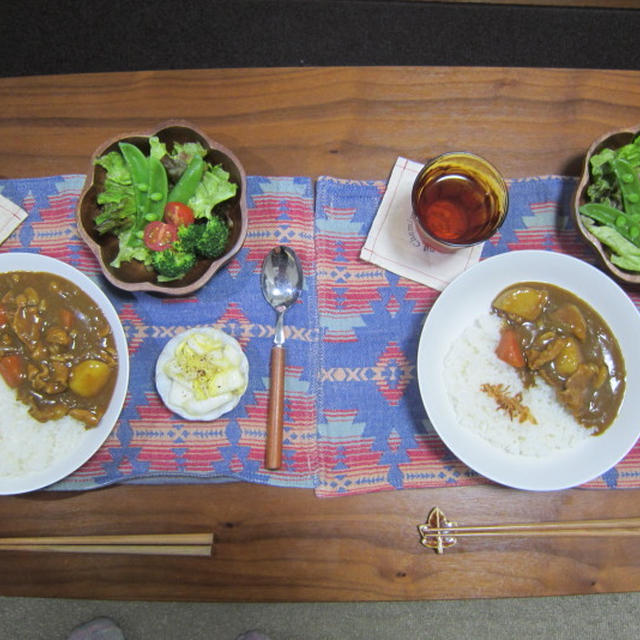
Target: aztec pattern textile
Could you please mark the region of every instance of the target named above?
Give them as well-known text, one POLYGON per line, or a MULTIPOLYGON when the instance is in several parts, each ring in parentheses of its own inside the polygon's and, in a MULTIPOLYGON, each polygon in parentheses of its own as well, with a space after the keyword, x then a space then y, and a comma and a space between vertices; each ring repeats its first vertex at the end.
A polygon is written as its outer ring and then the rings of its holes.
MULTIPOLYGON (((422 323, 439 292, 396 275, 358 258, 386 185, 382 182, 358 182, 325 178, 318 181, 316 197, 316 253, 318 257, 318 286, 321 338, 324 356, 321 366, 322 392, 318 412, 318 495, 394 489, 472 485, 489 482, 454 457, 434 431, 423 408, 417 383, 415 359, 422 323)), ((552 176, 509 181, 509 214, 499 233, 484 245, 481 260, 511 250, 533 249, 563 252, 591 262, 594 256, 577 234, 569 214, 576 181, 567 177, 552 176)), ((640 443, 616 467, 584 487, 603 488, 640 487, 640 443)), ((636 306, 640 306, 640 295, 628 291, 636 306)))
POLYGON ((34 251, 68 262, 96 281, 110 299, 119 314, 126 335, 130 354, 129 392, 120 419, 102 448, 80 469, 53 488, 72 490, 90 488, 134 479, 157 482, 209 481, 219 477, 285 486, 313 487, 317 463, 316 448, 317 349, 318 337, 316 329, 313 220, 313 182, 306 178, 251 178, 248 185, 249 231, 241 252, 192 297, 170 297, 122 291, 110 285, 102 275, 96 259, 76 232, 74 210, 85 176, 67 175, 42 179, 0 181, 1 194, 26 209, 29 218, 0 246, 0 251, 34 251), (181 420, 164 406, 155 389, 154 373, 157 356, 170 338, 189 327, 211 325, 237 338, 251 363, 248 390, 237 409, 210 423, 181 420), (298 304, 287 312, 286 323, 288 329, 285 414, 286 442, 282 472, 268 472, 262 467, 268 398, 269 360, 274 331, 275 313, 261 295, 259 274, 264 256, 276 244, 289 244, 295 248, 305 269, 305 289, 298 304))
MULTIPOLYGON (((386 186, 384 181, 349 181, 322 176, 315 186, 311 178, 248 177, 249 232, 241 252, 203 288, 191 297, 175 298, 119 291, 103 279, 96 261, 76 233, 74 210, 85 176, 69 175, 46 178, 0 181, 0 193, 25 209, 29 218, 0 246, 0 251, 39 252, 68 262, 96 281, 116 307, 126 333, 131 361, 130 387, 123 412, 104 446, 81 468, 52 488, 62 490, 88 489, 119 482, 213 482, 226 478, 273 485, 313 488, 320 497, 405 488, 455 486, 488 483, 451 455, 431 427, 420 399, 416 377, 415 355, 422 323, 438 292, 364 262, 358 256, 386 186), (183 421, 166 409, 156 393, 153 377, 156 358, 166 342, 183 329, 205 325, 215 326, 238 338, 250 362, 249 388, 237 408, 212 423, 183 421), (264 255, 277 243, 293 246, 304 264, 305 285, 302 297, 286 315, 287 353, 283 466, 278 472, 266 472, 262 466, 267 408, 269 358, 276 316, 259 291, 259 272, 264 255)), ((568 253, 592 261, 590 250, 577 237, 569 218, 570 199, 576 183, 572 178, 548 177, 510 181, 510 213, 500 233, 484 246, 482 259, 510 250, 535 248, 568 253)), ((640 488, 640 444, 612 471, 584 486, 590 488, 640 488)))

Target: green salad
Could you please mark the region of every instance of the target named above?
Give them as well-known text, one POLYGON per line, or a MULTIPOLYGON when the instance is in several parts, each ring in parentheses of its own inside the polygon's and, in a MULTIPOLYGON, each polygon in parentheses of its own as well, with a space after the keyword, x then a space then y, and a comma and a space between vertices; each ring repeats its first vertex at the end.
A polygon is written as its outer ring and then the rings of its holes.
POLYGON ((587 188, 587 202, 579 208, 583 225, 611 251, 610 261, 622 269, 633 271, 640 271, 640 134, 632 142, 617 149, 606 148, 591 157, 589 166, 591 182, 587 188))
POLYGON ((219 165, 213 165, 206 160, 207 150, 198 142, 174 143, 170 152, 165 144, 154 136, 149 138, 150 148, 148 157, 135 145, 125 142, 119 143, 119 151, 112 151, 96 159, 95 163, 106 170, 104 189, 97 194, 97 202, 100 210, 93 223, 100 234, 112 233, 118 238, 119 250, 111 265, 119 268, 123 262, 138 261, 157 272, 157 281, 164 282, 181 278, 195 265, 198 258, 214 259, 224 253, 230 233, 229 220, 222 210, 226 202, 236 194, 238 186, 230 180, 230 175, 219 165))

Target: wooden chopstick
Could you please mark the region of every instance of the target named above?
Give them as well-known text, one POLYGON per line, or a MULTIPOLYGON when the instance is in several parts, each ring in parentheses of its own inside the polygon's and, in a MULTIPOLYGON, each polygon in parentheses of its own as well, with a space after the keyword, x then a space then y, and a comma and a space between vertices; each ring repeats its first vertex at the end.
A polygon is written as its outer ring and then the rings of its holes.
POLYGON ((438 554, 443 554, 445 550, 455 545, 459 538, 508 536, 533 537, 554 537, 567 536, 571 538, 586 537, 627 537, 640 536, 640 517, 546 522, 535 522, 504 524, 470 525, 459 525, 455 522, 448 520, 440 507, 432 507, 425 523, 418 526, 422 545, 433 550, 438 554))
POLYGON ((213 533, 179 533, 177 534, 128 534, 82 535, 35 537, 18 537, 0 538, 0 547, 5 545, 58 544, 76 544, 80 545, 99 544, 121 544, 154 545, 168 544, 183 545, 211 545, 213 541, 213 533))
POLYGON ((438 529, 430 530, 428 535, 447 537, 494 537, 505 536, 550 537, 572 536, 579 537, 609 537, 640 536, 640 529, 598 529, 594 530, 574 529, 567 529, 535 530, 533 529, 529 530, 521 529, 492 531, 494 530, 461 531, 446 529, 438 529))
POLYGON ((157 555, 211 556, 213 541, 213 533, 183 533, 181 534, 129 534, 73 536, 21 537, 0 538, 0 551, 42 551, 76 553, 103 553, 157 555))
POLYGON ((41 544, 34 544, 32 545, 5 545, 1 546, 1 551, 28 551, 51 552, 82 553, 109 554, 148 555, 183 556, 211 556, 211 546, 203 545, 96 545, 89 544, 75 545, 41 544))
POLYGON ((491 536, 564 536, 568 535, 585 537, 592 536, 631 536, 640 535, 640 518, 627 518, 555 522, 501 524, 481 525, 452 526, 425 529, 425 533, 431 536, 466 537, 491 536))

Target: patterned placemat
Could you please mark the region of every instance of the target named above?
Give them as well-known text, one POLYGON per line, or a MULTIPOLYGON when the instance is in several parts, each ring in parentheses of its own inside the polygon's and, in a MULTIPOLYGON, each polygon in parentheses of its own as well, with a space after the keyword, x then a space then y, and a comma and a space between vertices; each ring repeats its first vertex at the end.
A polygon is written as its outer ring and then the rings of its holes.
MULTIPOLYGON (((327 495, 393 489, 473 485, 489 482, 454 457, 433 431, 423 408, 417 383, 415 358, 423 319, 440 292, 379 268, 357 257, 385 188, 385 182, 360 182, 323 178, 318 181, 316 197, 316 249, 318 257, 318 287, 323 356, 321 368, 322 390, 318 412, 318 495, 327 495)), ((511 250, 535 249, 567 253, 591 262, 594 256, 577 234, 570 216, 570 204, 577 183, 572 177, 548 176, 509 181, 510 209, 501 231, 483 246, 482 259, 511 250)), ((636 446, 619 465, 584 487, 597 488, 640 487, 640 445, 636 446)), ((629 292, 636 305, 640 304, 638 294, 629 292)))
MULTIPOLYGON (((59 258, 83 271, 103 288, 120 315, 127 337, 131 360, 131 382, 123 413, 106 443, 86 465, 52 488, 61 490, 94 488, 118 482, 210 482, 231 479, 281 486, 314 488, 319 497, 405 488, 456 486, 487 483, 452 456, 430 427, 417 387, 415 357, 421 324, 439 292, 383 270, 358 257, 385 188, 385 181, 356 181, 322 177, 315 183, 307 177, 248 177, 249 233, 241 252, 200 291, 185 299, 119 291, 102 278, 95 259, 76 233, 74 209, 85 176, 67 175, 46 178, 0 181, 0 193, 26 210, 29 217, 0 247, 0 251, 32 251, 59 258), (250 361, 250 382, 243 400, 232 412, 211 423, 183 421, 167 410, 158 398, 152 376, 156 358, 165 343, 179 331, 198 325, 214 325, 239 339, 250 361), (298 303, 286 314, 287 338, 284 459, 282 470, 268 473, 262 466, 267 407, 268 367, 275 317, 259 290, 259 271, 264 256, 275 244, 290 244, 299 253, 305 272, 305 289, 298 303)), ((553 176, 510 181, 510 213, 501 233, 484 246, 482 259, 505 251, 532 248, 566 252, 589 261, 593 256, 576 235, 568 215, 575 180, 553 176)), ((636 447, 616 468, 585 486, 595 488, 640 487, 640 447, 636 447)))
POLYGON ((85 489, 133 479, 158 482, 208 481, 220 477, 284 486, 314 487, 317 464, 316 445, 317 349, 316 292, 314 235, 313 182, 307 178, 280 178, 252 177, 248 180, 249 230, 243 249, 194 296, 177 298, 122 291, 110 285, 100 272, 97 261, 76 232, 74 210, 85 176, 65 175, 50 178, 0 181, 0 193, 24 208, 29 217, 0 247, 0 251, 34 251, 68 262, 96 281, 111 299, 122 321, 129 347, 131 371, 128 396, 121 417, 104 445, 83 467, 53 487, 57 489, 85 489), (250 361, 250 378, 247 392, 236 409, 212 423, 181 420, 164 406, 155 390, 154 371, 156 358, 169 339, 186 328, 205 325, 216 326, 238 339, 250 361), (288 327, 285 420, 287 439, 282 472, 267 472, 262 466, 267 406, 269 356, 273 338, 275 314, 260 292, 259 273, 265 254, 278 243, 293 245, 305 268, 305 287, 299 303, 287 312, 286 321, 288 327))

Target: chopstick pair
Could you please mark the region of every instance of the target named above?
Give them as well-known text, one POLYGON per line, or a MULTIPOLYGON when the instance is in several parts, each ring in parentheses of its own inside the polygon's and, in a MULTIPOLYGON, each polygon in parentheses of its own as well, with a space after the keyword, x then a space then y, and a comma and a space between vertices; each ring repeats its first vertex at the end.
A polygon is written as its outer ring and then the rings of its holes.
POLYGON ((611 537, 640 536, 640 517, 551 522, 475 525, 461 525, 447 520, 444 514, 438 507, 434 507, 429 514, 426 522, 418 527, 423 545, 433 549, 438 553, 442 553, 444 549, 454 545, 458 538, 514 536, 525 537, 559 537, 563 536, 582 537, 611 537))
POLYGON ((0 538, 0 551, 28 551, 107 554, 126 554, 192 556, 211 556, 213 541, 213 533, 181 533, 179 534, 127 534, 75 536, 20 537, 0 538))

